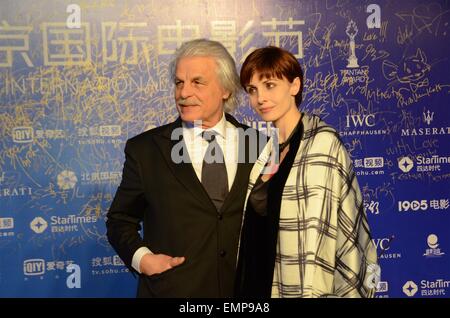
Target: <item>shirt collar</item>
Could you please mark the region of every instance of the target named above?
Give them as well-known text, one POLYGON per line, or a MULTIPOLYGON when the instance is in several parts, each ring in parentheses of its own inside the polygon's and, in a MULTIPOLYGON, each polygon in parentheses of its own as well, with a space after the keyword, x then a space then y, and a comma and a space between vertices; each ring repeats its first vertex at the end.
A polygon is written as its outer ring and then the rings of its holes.
POLYGON ((225 113, 223 113, 221 118, 217 124, 211 128, 205 129, 200 126, 195 124, 195 121, 194 123, 190 122, 184 122, 183 120, 182 125, 183 129, 185 129, 194 136, 197 137, 201 135, 204 131, 213 131, 217 133, 224 139, 226 138, 226 120, 225 113))

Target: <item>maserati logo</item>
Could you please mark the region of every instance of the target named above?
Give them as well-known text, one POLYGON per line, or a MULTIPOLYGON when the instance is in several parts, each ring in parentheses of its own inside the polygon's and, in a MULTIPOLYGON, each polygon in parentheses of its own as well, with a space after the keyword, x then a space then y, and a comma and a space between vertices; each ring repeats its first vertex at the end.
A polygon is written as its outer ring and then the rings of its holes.
POLYGON ((429 113, 431 112, 429 110, 425 113, 424 111, 423 114, 424 122, 428 124, 426 125, 430 125, 434 118, 434 112, 429 113))

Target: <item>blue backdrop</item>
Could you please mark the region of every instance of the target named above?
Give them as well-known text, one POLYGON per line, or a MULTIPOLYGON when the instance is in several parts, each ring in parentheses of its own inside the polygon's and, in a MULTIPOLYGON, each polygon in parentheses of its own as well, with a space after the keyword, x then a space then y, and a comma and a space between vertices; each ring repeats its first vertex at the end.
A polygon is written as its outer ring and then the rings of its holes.
MULTIPOLYGON (((344 0, 314 1, 164 0, 92 0, 62 1, 2 0, 0 14, 0 297, 65 297, 131 297, 135 295, 136 282, 106 240, 105 216, 121 178, 124 144, 127 139, 146 130, 172 121, 177 117, 168 67, 172 53, 182 42, 193 38, 204 37, 222 41, 239 65, 254 48, 271 44, 288 49, 296 55, 305 70, 303 110, 320 116, 340 132, 355 165, 375 243, 378 249, 382 274, 377 297, 450 297, 450 155, 449 136, 450 10, 448 1, 356 1, 344 0)), ((241 107, 234 113, 238 119, 262 130, 269 128, 252 111, 245 96, 241 96, 241 107)))

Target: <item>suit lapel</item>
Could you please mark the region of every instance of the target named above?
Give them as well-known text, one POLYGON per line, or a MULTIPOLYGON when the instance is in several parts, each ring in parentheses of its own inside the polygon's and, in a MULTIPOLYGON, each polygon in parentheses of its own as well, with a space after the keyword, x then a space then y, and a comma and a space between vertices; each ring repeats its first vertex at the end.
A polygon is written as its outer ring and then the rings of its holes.
MULTIPOLYGON (((191 163, 189 162, 176 163, 172 160, 171 155, 172 150, 176 145, 181 148, 187 153, 183 155, 189 158, 181 133, 176 135, 181 135, 180 140, 171 140, 172 132, 177 128, 182 128, 181 119, 179 118, 174 122, 167 126, 165 130, 161 131, 154 140, 158 147, 164 159, 174 175, 195 198, 204 203, 208 202, 214 210, 216 208, 197 176, 191 163)), ((238 163, 236 174, 233 184, 220 211, 226 211, 242 191, 246 191, 246 187, 248 183, 248 179, 249 171, 252 169, 253 163, 248 162, 238 163)), ((233 124, 237 128, 241 128, 245 129, 245 126, 241 125, 236 119, 225 112, 226 120, 233 124)), ((245 158, 249 158, 248 152, 250 148, 246 138, 244 150, 239 148, 239 152, 246 151, 245 158)), ((259 172, 265 167, 263 162, 259 172)), ((251 173, 257 168, 255 166, 251 173)), ((255 173, 257 178, 259 173, 255 173)), ((239 154, 238 158, 242 158, 239 154)))
POLYGON ((213 208, 214 206, 197 176, 191 163, 187 162, 176 163, 172 160, 171 155, 172 150, 176 146, 182 149, 184 158, 189 158, 186 146, 183 139, 182 134, 176 134, 181 137, 177 140, 171 140, 172 132, 177 128, 182 129, 180 117, 170 125, 155 138, 154 139, 163 157, 173 174, 195 198, 202 202, 209 202, 213 208))
MULTIPOLYGON (((232 186, 228 195, 227 196, 221 209, 222 211, 226 211, 242 192, 247 190, 249 183, 248 175, 252 169, 253 163, 248 159, 251 158, 249 151, 251 149, 248 138, 245 138, 244 142, 245 144, 244 148, 238 147, 239 154, 237 158, 247 158, 242 162, 238 162, 237 168, 236 175, 232 186), (243 152, 246 152, 244 157, 243 152)), ((246 129, 247 127, 241 124, 232 116, 226 113, 225 113, 227 121, 231 123, 237 128, 246 129)), ((243 138, 240 134, 238 138, 243 138)), ((241 144, 242 140, 237 141, 241 144)))
MULTIPOLYGON (((238 162, 237 167, 236 174, 231 188, 222 206, 221 211, 226 211, 235 200, 237 196, 245 190, 248 183, 248 178, 249 172, 253 164, 246 162, 238 162)), ((239 147, 239 153, 238 158, 244 158, 240 152, 245 151, 247 156, 245 158, 249 157, 248 156, 247 152, 249 148, 248 145, 248 139, 246 142, 244 150, 239 147)))

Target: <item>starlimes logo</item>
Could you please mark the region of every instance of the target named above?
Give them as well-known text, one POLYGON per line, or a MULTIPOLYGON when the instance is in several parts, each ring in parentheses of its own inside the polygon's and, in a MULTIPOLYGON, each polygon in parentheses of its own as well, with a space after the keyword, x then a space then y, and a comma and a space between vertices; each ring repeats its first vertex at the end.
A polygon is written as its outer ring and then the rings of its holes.
POLYGON ((403 289, 404 294, 410 297, 414 296, 417 292, 418 291, 418 287, 413 281, 409 281, 404 284, 403 289))
POLYGON ((64 190, 68 190, 74 188, 78 180, 74 172, 67 170, 63 170, 57 177, 57 183, 60 189, 64 190))
POLYGON ((398 167, 404 172, 406 173, 410 171, 414 166, 414 164, 412 160, 408 157, 404 157, 400 159, 398 163, 398 167))
POLYGON ((48 224, 46 221, 46 220, 41 217, 35 217, 30 223, 30 227, 35 233, 40 234, 44 232, 48 226, 48 224))

